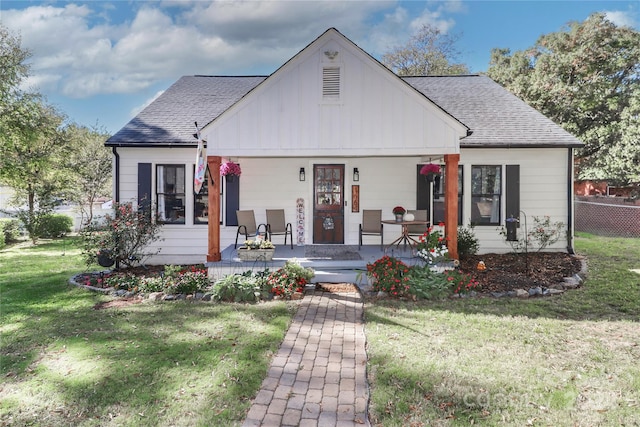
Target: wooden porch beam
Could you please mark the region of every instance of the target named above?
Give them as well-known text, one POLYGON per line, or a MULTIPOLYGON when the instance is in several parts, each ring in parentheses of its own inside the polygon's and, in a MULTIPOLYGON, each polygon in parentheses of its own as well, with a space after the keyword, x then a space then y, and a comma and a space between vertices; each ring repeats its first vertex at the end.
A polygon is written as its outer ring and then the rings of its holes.
POLYGON ((447 240, 447 244, 449 256, 455 260, 459 259, 457 247, 458 202, 458 169, 460 154, 449 154, 444 156, 445 164, 445 205, 444 209, 445 221, 445 236, 447 240))
POLYGON ((221 261, 220 234, 220 208, 221 204, 220 197, 220 184, 219 173, 221 162, 221 156, 207 156, 207 164, 209 173, 207 174, 208 184, 208 245, 207 262, 216 262, 221 261))

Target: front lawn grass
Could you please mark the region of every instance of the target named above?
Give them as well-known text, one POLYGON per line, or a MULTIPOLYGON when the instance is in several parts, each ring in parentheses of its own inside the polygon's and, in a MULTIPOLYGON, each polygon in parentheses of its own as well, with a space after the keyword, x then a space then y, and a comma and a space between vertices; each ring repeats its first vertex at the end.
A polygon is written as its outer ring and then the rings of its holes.
POLYGON ((491 426, 558 425, 592 426, 639 425, 640 418, 640 275, 629 270, 640 268, 640 239, 605 238, 582 234, 576 240, 576 251, 588 259, 588 280, 583 287, 558 296, 532 299, 509 299, 475 298, 414 303, 402 301, 375 302, 366 306, 366 330, 371 390, 370 418, 376 426, 487 425, 491 426))
POLYGON ((37 246, 23 245, 0 251, 0 379, 0 425, 84 426, 158 426, 162 425, 217 426, 240 425, 290 322, 295 307, 282 301, 251 305, 192 302, 155 302, 98 310, 92 307, 112 298, 68 285, 69 277, 86 269, 73 238, 62 241, 45 242, 37 246))

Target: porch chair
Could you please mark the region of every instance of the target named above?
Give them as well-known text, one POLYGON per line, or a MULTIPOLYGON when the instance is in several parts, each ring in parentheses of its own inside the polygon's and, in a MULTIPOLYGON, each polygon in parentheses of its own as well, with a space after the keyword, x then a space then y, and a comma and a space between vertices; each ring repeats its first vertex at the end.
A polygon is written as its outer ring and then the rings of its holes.
POLYGON ((250 238, 255 236, 262 229, 266 236, 267 231, 265 224, 261 224, 256 226, 255 216, 253 210, 237 210, 236 213, 237 214, 238 226, 236 236, 235 244, 234 248, 237 248, 238 238, 241 234, 245 236, 245 240, 249 240, 250 238))
MULTIPOLYGON (((420 236, 424 234, 429 229, 429 224, 418 224, 414 225, 407 225, 408 236, 420 236)), ((419 221, 427 221, 428 217, 427 210, 409 210, 406 212, 414 215, 414 220, 419 221)))
POLYGON ((369 210, 363 209, 362 218, 362 222, 359 226, 359 250, 362 245, 363 239, 362 240, 363 235, 379 235, 381 238, 381 242, 380 247, 383 251, 383 225, 381 221, 382 210, 369 210))
POLYGON ((266 212, 267 225, 266 223, 267 237, 271 241, 273 235, 284 235, 284 244, 286 247, 287 241, 287 235, 290 236, 290 246, 293 250, 293 244, 292 223, 285 223, 285 214, 284 209, 267 209, 266 212))

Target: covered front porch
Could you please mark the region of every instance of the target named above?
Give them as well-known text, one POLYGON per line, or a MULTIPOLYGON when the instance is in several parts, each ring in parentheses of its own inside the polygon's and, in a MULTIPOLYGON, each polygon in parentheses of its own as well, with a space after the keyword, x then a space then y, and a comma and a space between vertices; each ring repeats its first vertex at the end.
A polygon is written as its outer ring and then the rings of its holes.
POLYGON ((408 265, 414 265, 422 262, 415 254, 410 247, 398 246, 380 248, 380 245, 364 245, 359 248, 355 245, 334 245, 337 253, 344 253, 345 247, 350 255, 357 254, 360 259, 343 259, 339 256, 332 257, 329 245, 304 245, 292 247, 275 242, 275 252, 272 260, 242 261, 238 258, 237 249, 232 245, 227 246, 221 253, 221 261, 207 263, 210 278, 215 279, 230 274, 238 274, 248 271, 261 271, 265 269, 273 271, 283 266, 287 260, 295 259, 304 267, 312 268, 315 272, 315 276, 312 282, 340 283, 344 282, 360 284, 367 283, 366 272, 367 263, 372 263, 386 255, 393 256, 408 265), (313 249, 321 247, 321 253, 319 254, 313 249))

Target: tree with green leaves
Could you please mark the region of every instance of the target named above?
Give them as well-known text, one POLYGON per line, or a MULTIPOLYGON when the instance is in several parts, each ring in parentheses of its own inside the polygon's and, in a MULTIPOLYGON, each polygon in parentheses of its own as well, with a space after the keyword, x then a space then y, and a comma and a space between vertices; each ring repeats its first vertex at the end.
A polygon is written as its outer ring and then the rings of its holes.
POLYGON ((111 157, 111 151, 103 145, 110 135, 96 126, 91 128, 75 124, 71 124, 65 128, 66 137, 69 147, 68 155, 64 160, 64 165, 74 177, 75 185, 69 196, 69 200, 81 206, 83 217, 83 224, 90 224, 93 220, 93 204, 101 197, 109 197, 111 193, 111 174, 112 170, 111 157))
POLYGON ((65 117, 55 109, 34 97, 13 115, 20 123, 12 129, 11 133, 3 134, 0 146, 0 182, 13 188, 15 194, 11 204, 16 207, 16 214, 25 226, 31 240, 35 244, 41 235, 43 222, 65 194, 65 190, 71 187, 71 179, 66 170, 59 167, 65 155, 65 145, 61 127, 65 117))
POLYGON ((460 36, 443 33, 440 29, 430 25, 423 25, 409 41, 403 46, 398 46, 382 56, 382 63, 400 76, 454 75, 470 73, 467 65, 455 62, 460 53, 454 46, 460 36))
POLYGON ((43 223, 52 211, 59 199, 64 197, 65 189, 70 187, 70 179, 64 168, 60 167, 64 154, 64 141, 61 131, 65 117, 53 107, 46 104, 39 94, 26 92, 20 89, 20 84, 28 75, 29 68, 26 62, 30 55, 29 51, 21 47, 19 37, 11 35, 7 29, 0 25, 0 183, 12 187, 15 195, 11 202, 16 208, 16 215, 23 223, 32 241, 36 243, 44 228, 43 223))
POLYGON ((596 13, 581 23, 573 22, 561 31, 541 36, 533 47, 512 54, 508 49, 493 49, 488 75, 513 93, 550 118, 584 142, 586 147, 577 151, 577 177, 581 179, 608 179, 615 184, 624 185, 640 181, 640 33, 629 27, 620 27, 607 20, 604 14, 596 13))
POLYGON ((29 68, 25 61, 31 56, 30 51, 21 47, 21 41, 20 37, 12 35, 5 26, 0 25, 0 118, 4 118, 14 101, 20 97, 19 85, 27 75, 29 68))

